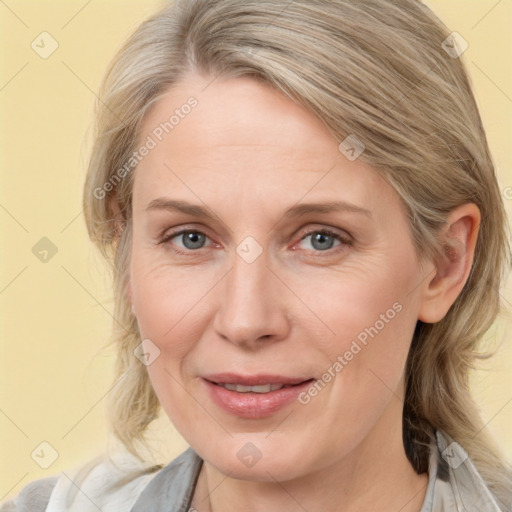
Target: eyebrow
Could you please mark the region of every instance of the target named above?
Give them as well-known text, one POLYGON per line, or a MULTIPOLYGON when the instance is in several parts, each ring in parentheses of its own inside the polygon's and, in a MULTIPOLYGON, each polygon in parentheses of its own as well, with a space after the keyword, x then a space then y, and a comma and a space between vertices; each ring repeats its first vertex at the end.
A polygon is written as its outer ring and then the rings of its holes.
MULTIPOLYGON (((354 204, 344 201, 334 201, 325 203, 305 203, 297 204, 287 210, 282 218, 287 219, 312 214, 321 214, 334 213, 340 211, 362 214, 368 217, 372 218, 372 212, 354 204)), ((214 217, 207 208, 184 201, 174 200, 163 198, 158 198, 151 201, 145 209, 147 211, 161 210, 176 211, 196 217, 210 218, 214 217)))
POLYGON ((345 212, 362 214, 368 217, 372 217, 371 211, 351 203, 344 201, 332 201, 334 202, 320 203, 304 203, 298 204, 292 207, 284 214, 283 218, 300 217, 309 214, 314 213, 318 214, 323 213, 334 213, 340 211, 345 211, 345 212))
POLYGON ((213 217, 206 208, 183 201, 174 200, 163 198, 157 198, 150 202, 145 209, 146 211, 161 210, 177 211, 197 217, 213 217))

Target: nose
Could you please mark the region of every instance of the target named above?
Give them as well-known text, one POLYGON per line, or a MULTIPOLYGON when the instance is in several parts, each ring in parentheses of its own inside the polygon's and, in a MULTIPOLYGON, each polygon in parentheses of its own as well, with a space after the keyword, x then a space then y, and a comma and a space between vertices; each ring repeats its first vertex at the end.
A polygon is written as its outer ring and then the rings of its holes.
POLYGON ((218 291, 218 307, 214 320, 213 327, 216 333, 224 339, 232 343, 248 349, 257 349, 263 340, 267 343, 279 341, 287 337, 290 327, 285 303, 283 286, 267 266, 267 261, 263 254, 255 262, 248 263, 235 254, 233 266, 227 275, 218 291))

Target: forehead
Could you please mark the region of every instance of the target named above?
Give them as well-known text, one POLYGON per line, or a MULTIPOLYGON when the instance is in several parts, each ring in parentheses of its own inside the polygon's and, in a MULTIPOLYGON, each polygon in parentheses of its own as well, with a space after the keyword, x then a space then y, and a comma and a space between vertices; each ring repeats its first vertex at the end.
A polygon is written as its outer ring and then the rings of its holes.
POLYGON ((255 204, 264 205, 266 201, 297 201, 306 194, 310 200, 321 199, 326 195, 348 196, 368 206, 379 196, 393 194, 388 184, 372 169, 359 160, 349 161, 338 149, 339 144, 319 119, 278 91, 267 85, 247 77, 214 80, 196 75, 189 75, 186 79, 172 88, 151 107, 142 124, 139 140, 142 144, 149 136, 156 144, 139 164, 135 174, 134 200, 149 202, 158 193, 168 192, 190 194, 219 201, 233 201, 234 193, 239 201, 238 206, 255 204))
POLYGON ((193 129, 195 136, 195 143, 200 142, 202 146, 226 144, 235 146, 254 145, 261 143, 291 147, 300 141, 303 149, 310 147, 311 141, 306 138, 314 131, 318 133, 326 131, 321 122, 282 93, 266 84, 248 77, 228 78, 206 78, 196 74, 189 74, 184 80, 171 88, 152 106, 143 123, 143 131, 147 131, 167 120, 191 98, 197 100, 197 106, 180 118, 167 139, 183 145, 193 129))

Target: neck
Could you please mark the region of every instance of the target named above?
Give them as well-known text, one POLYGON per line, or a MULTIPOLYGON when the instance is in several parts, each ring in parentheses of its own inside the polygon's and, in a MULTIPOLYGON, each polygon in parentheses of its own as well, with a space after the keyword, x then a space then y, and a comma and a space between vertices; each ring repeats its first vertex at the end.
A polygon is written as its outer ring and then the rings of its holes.
POLYGON ((303 512, 307 510, 322 510, 330 512, 360 512, 377 509, 382 512, 417 512, 421 509, 428 481, 427 474, 417 475, 407 459, 403 445, 401 422, 392 429, 387 421, 376 426, 352 452, 334 464, 292 480, 280 482, 271 479, 267 481, 252 481, 230 478, 205 461, 199 476, 192 505, 197 512, 232 512, 242 510, 250 512, 280 512, 284 510, 291 512, 303 512))

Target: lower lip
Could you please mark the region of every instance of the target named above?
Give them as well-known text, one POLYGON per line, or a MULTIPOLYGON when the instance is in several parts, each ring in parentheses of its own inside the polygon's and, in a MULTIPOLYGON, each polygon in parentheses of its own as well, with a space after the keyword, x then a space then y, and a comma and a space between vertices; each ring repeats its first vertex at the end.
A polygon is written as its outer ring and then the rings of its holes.
POLYGON ((257 393, 251 392, 243 393, 229 390, 219 385, 203 379, 214 402, 221 408, 226 411, 239 417, 251 419, 257 419, 267 417, 282 409, 296 400, 299 394, 312 384, 313 379, 297 385, 265 393, 257 393))

